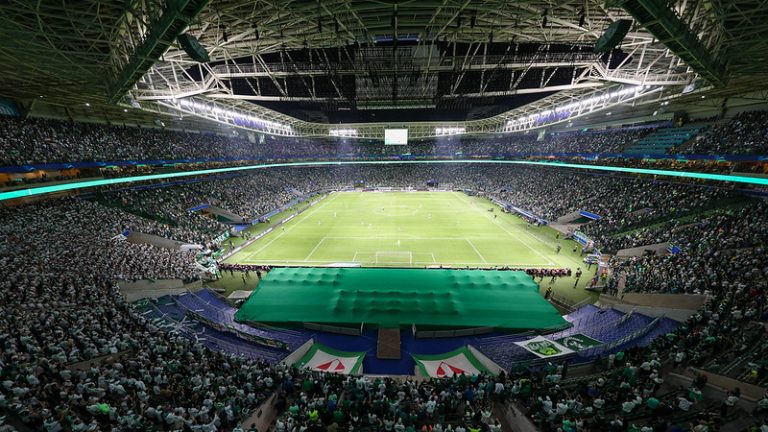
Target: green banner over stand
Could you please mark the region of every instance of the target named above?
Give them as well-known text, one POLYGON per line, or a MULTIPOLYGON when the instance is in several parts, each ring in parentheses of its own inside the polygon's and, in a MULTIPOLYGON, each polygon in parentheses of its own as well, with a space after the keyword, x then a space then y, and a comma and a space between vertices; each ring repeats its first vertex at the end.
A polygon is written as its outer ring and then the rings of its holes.
POLYGON ((519 346, 534 354, 540 358, 548 358, 561 356, 573 353, 574 351, 554 341, 549 340, 542 336, 537 336, 537 337, 524 341, 513 343, 519 346))
POLYGON ((599 341, 581 333, 577 333, 563 338, 555 339, 555 343, 556 342, 574 351, 580 351, 603 344, 603 342, 599 341))

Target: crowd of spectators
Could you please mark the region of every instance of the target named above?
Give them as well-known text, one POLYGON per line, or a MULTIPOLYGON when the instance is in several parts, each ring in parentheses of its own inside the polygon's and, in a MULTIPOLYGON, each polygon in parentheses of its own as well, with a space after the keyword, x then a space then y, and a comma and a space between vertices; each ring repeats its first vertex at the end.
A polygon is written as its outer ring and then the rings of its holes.
POLYGON ((275 432, 308 431, 420 431, 459 432, 474 431, 501 432, 501 424, 493 411, 494 393, 498 382, 502 387, 505 377, 477 376, 469 377, 462 375, 444 379, 430 379, 421 381, 314 373, 306 373, 303 381, 295 381, 293 387, 284 389, 279 395, 278 405, 283 413, 276 422, 275 432))
POLYGON ((204 215, 200 212, 190 211, 188 210, 201 202, 188 188, 171 187, 169 188, 159 188, 136 191, 121 190, 110 193, 99 193, 96 198, 99 203, 109 206, 115 206, 127 212, 174 227, 176 232, 182 234, 186 240, 199 244, 204 244, 228 230, 228 226, 218 221, 214 215, 204 215))
POLYGON ((521 208, 550 221, 579 210, 586 210, 602 218, 581 228, 608 250, 614 251, 642 239, 635 236, 614 237, 616 231, 685 215, 735 198, 733 193, 722 189, 612 175, 594 175, 575 170, 535 167, 520 167, 510 170, 506 166, 449 164, 445 165, 370 165, 275 168, 226 177, 205 177, 183 184, 139 190, 104 191, 98 195, 99 202, 118 206, 124 210, 165 223, 150 224, 151 232, 178 240, 190 240, 202 244, 223 232, 227 227, 206 215, 207 211, 189 212, 190 208, 203 204, 218 206, 248 221, 252 221, 301 197, 313 192, 358 187, 427 187, 427 183, 444 188, 469 189, 521 208))
POLYGON ((230 430, 238 424, 243 414, 258 405, 270 392, 280 375, 264 362, 240 359, 210 351, 182 336, 152 323, 125 301, 115 282, 121 279, 195 278, 194 256, 189 253, 131 243, 118 237, 124 229, 147 230, 142 220, 121 212, 81 200, 59 199, 0 210, 0 262, 4 276, 0 281, 0 361, 3 365, 0 408, 31 429, 49 431, 144 430, 230 430))
POLYGON ((545 153, 564 153, 615 154, 620 153, 641 138, 656 129, 653 128, 620 128, 618 129, 592 130, 579 132, 551 133, 546 135, 545 139, 535 145, 535 150, 545 153))
POLYGON ((671 229, 667 226, 657 227, 642 234, 645 244, 653 244, 662 241, 670 241, 680 248, 680 252, 673 254, 656 254, 648 256, 623 258, 616 256, 611 264, 617 274, 624 274, 626 281, 625 291, 680 293, 702 294, 711 295, 715 292, 765 287, 768 274, 768 255, 764 250, 768 235, 768 206, 762 202, 756 202, 737 210, 731 209, 720 210, 702 219, 671 229))
MULTIPOLYGON (((189 132, 130 126, 72 122, 63 120, 36 118, 22 120, 0 116, 0 165, 10 166, 49 163, 63 163, 87 161, 166 160, 228 158, 238 160, 397 157, 407 154, 411 156, 443 157, 570 153, 609 154, 620 152, 654 129, 650 127, 623 128, 549 133, 540 136, 536 133, 495 135, 483 137, 453 136, 414 140, 407 146, 388 146, 378 141, 365 139, 280 137, 240 131, 228 136, 218 134, 189 132)), ((691 152, 758 153, 765 150, 766 134, 766 113, 749 113, 737 117, 732 121, 713 128, 699 140, 691 144, 691 152)))
MULTIPOLYGON (((281 159, 380 158, 409 156, 414 157, 443 157, 572 154, 617 154, 662 125, 561 132, 492 135, 483 137, 451 136, 414 140, 407 146, 387 146, 377 140, 342 138, 315 138, 281 137, 238 131, 230 135, 189 132, 130 126, 72 122, 63 120, 36 118, 21 120, 0 115, 0 165, 12 166, 33 164, 96 161, 209 159, 223 158, 248 161, 281 159)), ((682 154, 765 154, 768 150, 768 110, 743 113, 716 124, 694 139, 671 151, 682 154)), ((723 168, 713 163, 702 167, 706 170, 723 168)), ((640 160, 630 160, 633 166, 647 163, 640 160)), ((628 159, 617 163, 629 163, 628 159)))
POLYGON ((752 111, 739 114, 733 118, 714 125, 706 131, 678 148, 674 149, 674 153, 689 154, 715 154, 720 155, 735 154, 768 155, 768 111, 752 111))
POLYGON ((175 160, 193 158, 229 158, 244 159, 310 157, 315 154, 327 154, 329 150, 326 141, 297 138, 286 138, 263 135, 245 136, 232 136, 104 124, 72 122, 62 120, 35 118, 21 120, 0 115, 0 165, 22 165, 46 163, 92 161, 157 160, 175 160))
POLYGON ((690 185, 659 181, 655 182, 637 178, 599 175, 583 175, 570 170, 547 169, 520 169, 514 174, 501 174, 499 178, 500 186, 497 197, 551 221, 579 210, 585 210, 599 216, 600 220, 583 227, 586 232, 597 237, 604 233, 638 224, 650 220, 682 214, 730 196, 729 192, 718 189, 707 189, 690 185))
POLYGON ((194 254, 125 241, 123 233, 136 231, 146 233, 169 234, 173 237, 175 232, 172 228, 83 200, 65 199, 42 202, 18 207, 0 208, 0 246, 3 268, 10 270, 4 282, 10 281, 12 285, 36 287, 51 282, 46 274, 59 275, 76 274, 87 269, 109 269, 113 278, 126 280, 179 278, 186 279, 195 278, 194 254))
MULTIPOLYGON (((32 427, 55 432, 62 430, 234 430, 249 411, 277 391, 281 414, 276 430, 393 430, 494 431, 500 428, 493 409, 499 401, 516 400, 542 429, 572 431, 626 431, 635 420, 649 430, 661 430, 678 416, 694 423, 690 429, 703 432, 717 421, 704 411, 691 417, 687 415, 703 408, 699 383, 682 393, 663 388, 662 362, 716 369, 725 356, 747 355, 765 334, 764 328, 751 322, 766 322, 768 259, 764 246, 768 238, 768 204, 749 201, 738 207, 694 213, 733 195, 725 190, 615 176, 598 176, 548 168, 453 165, 386 165, 270 169, 237 176, 140 191, 105 191, 120 208, 80 199, 56 199, 0 209, 0 265, 7 277, 0 280, 3 315, 0 319, 0 360, 4 366, 0 407, 32 427), (219 222, 192 220, 186 209, 204 200, 249 217, 266 213, 298 196, 318 190, 347 188, 357 185, 388 187, 423 187, 427 182, 483 193, 552 219, 582 208, 604 217, 583 228, 612 249, 669 241, 681 247, 678 254, 613 259, 611 284, 623 278, 625 291, 707 294, 712 300, 682 328, 656 341, 651 348, 613 355, 607 371, 587 382, 567 384, 563 368, 518 371, 511 375, 416 382, 314 374, 213 352, 185 337, 149 321, 123 300, 114 281, 139 279, 196 278, 195 254, 126 241, 120 234, 139 231, 187 242, 199 242, 218 232, 219 222), (615 236, 622 228, 691 214, 696 218, 642 228, 630 234, 615 236), (74 362, 87 362, 81 369, 66 367, 74 362)), ((727 415, 739 398, 734 390, 718 415, 727 415)))

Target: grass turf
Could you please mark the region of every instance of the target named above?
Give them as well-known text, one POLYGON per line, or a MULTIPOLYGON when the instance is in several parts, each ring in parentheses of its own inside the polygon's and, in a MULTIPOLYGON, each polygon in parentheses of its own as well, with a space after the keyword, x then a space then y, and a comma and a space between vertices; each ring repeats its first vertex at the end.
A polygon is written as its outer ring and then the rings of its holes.
MULTIPOLYGON (((227 259, 228 263, 304 266, 320 266, 338 264, 351 264, 369 267, 423 267, 440 265, 458 267, 488 268, 501 266, 522 267, 547 267, 586 268, 578 252, 572 253, 575 242, 556 239, 556 231, 548 227, 527 227, 528 223, 515 215, 502 213, 498 207, 485 198, 468 196, 458 192, 338 192, 330 195, 286 224, 227 259), (563 247, 560 253, 555 252, 558 244, 563 247)), ((581 289, 588 283, 592 273, 586 270, 577 287, 573 289, 575 278, 560 278, 552 285, 556 294, 577 302, 592 294, 581 289)), ((548 277, 541 284, 544 289, 549 285, 548 277)))

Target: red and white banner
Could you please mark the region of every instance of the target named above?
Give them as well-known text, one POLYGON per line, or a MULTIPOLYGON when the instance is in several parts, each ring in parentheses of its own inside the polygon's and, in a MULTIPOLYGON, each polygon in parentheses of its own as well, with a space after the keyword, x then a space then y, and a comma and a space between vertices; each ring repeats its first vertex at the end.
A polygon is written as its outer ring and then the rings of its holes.
POLYGON ((462 375, 471 376, 489 372, 466 347, 461 347, 463 348, 439 355, 412 355, 415 361, 422 374, 434 378, 450 378, 457 375, 462 375))
POLYGON ((335 350, 329 347, 319 344, 314 344, 304 356, 297 362, 297 366, 320 372, 326 372, 344 374, 357 374, 361 372, 362 361, 365 353, 347 352, 335 350))

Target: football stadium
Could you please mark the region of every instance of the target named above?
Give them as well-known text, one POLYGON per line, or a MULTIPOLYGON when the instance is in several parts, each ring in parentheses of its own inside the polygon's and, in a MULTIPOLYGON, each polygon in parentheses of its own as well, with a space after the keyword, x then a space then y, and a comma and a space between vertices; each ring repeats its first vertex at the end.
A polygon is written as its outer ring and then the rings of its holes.
POLYGON ((190 432, 768 432, 768 2, 761 0, 392 0, 106 0, 50 1, 11 0, 0 3, 0 432, 171 431, 190 432))

